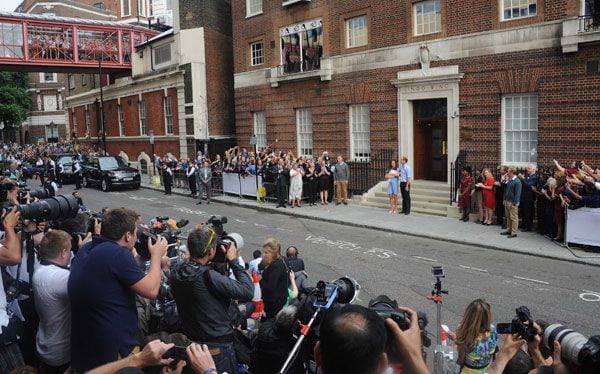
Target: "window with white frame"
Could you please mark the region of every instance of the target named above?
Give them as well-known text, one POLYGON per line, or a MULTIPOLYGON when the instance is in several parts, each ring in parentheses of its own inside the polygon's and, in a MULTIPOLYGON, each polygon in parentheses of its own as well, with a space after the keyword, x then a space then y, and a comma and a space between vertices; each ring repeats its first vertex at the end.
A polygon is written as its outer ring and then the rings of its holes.
POLYGON ((146 14, 146 1, 144 0, 137 0, 137 15, 140 16, 145 16, 146 14))
POLYGON ((46 126, 46 138, 49 143, 53 143, 58 142, 59 137, 59 133, 58 126, 59 125, 53 124, 46 126))
POLYGON ((77 116, 76 112, 73 112, 73 132, 77 137, 78 131, 78 127, 77 116))
POLYGON ((253 112, 254 128, 254 133, 256 137, 256 146, 259 151, 262 151, 267 145, 266 127, 265 114, 263 110, 259 112, 253 112))
POLYGON ((414 4, 414 17, 415 35, 422 35, 434 33, 441 31, 441 0, 430 0, 426 1, 422 1, 414 4))
POLYGON ((69 89, 75 89, 75 76, 76 75, 73 74, 69 75, 69 89))
POLYGON ((119 128, 120 136, 124 136, 125 134, 125 126, 124 113, 122 105, 118 105, 118 110, 119 128))
POLYGON ((121 15, 124 16, 129 16, 131 15, 130 0, 121 0, 121 15))
POLYGON ((166 134, 173 134, 173 121, 172 102, 172 98, 171 96, 168 96, 164 97, 164 108, 165 118, 166 134))
POLYGON ((57 74, 55 73, 40 73, 40 82, 43 83, 56 83, 57 81, 57 74))
POLYGON ((370 109, 368 104, 360 104, 358 105, 350 105, 349 110, 350 135, 351 145, 351 156, 352 160, 370 160, 370 109))
POLYGON ((306 157, 312 157, 313 153, 312 125, 312 124, 312 109, 296 109, 297 133, 298 155, 306 157))
POLYGON ((142 101, 139 101, 139 112, 140 130, 140 134, 142 135, 146 135, 147 131, 146 109, 146 108, 144 100, 140 100, 142 101))
POLYGON ((368 23, 366 14, 361 16, 352 18, 346 20, 347 40, 347 47, 350 48, 356 47, 363 46, 368 44, 368 23))
POLYGON ((280 29, 281 63, 284 74, 289 74, 316 70, 320 70, 320 65, 324 50, 323 37, 323 22, 321 18, 301 23, 288 26, 280 29))
POLYGON ((90 131, 90 115, 88 110, 86 108, 85 110, 85 119, 86 133, 86 137, 87 137, 91 136, 90 131))
POLYGON ((263 43, 264 42, 261 41, 257 42, 251 43, 250 47, 251 53, 251 66, 253 66, 260 65, 264 63, 264 48, 263 43))
POLYGON ((247 12, 246 13, 247 17, 248 17, 260 14, 263 12, 262 5, 262 0, 246 0, 246 8, 247 12))
POLYGON ((500 0, 502 3, 502 14, 503 20, 508 20, 526 17, 533 16, 537 14, 537 0, 500 0))
POLYGON ((155 67, 158 67, 162 65, 166 65, 170 63, 171 62, 172 54, 172 43, 168 43, 168 44, 158 47, 154 48, 153 50, 155 67))
POLYGON ((529 94, 523 95, 505 95, 502 100, 503 124, 503 163, 507 164, 516 165, 536 162, 537 158, 538 107, 538 99, 537 95, 529 94))

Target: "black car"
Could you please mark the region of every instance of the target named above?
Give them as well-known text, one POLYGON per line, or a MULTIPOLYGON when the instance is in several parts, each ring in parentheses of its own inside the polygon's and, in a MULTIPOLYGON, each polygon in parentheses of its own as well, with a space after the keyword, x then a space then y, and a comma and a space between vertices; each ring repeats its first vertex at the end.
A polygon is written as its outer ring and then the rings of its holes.
POLYGON ((56 175, 58 176, 60 172, 60 165, 62 164, 64 167, 64 172, 61 178, 62 182, 65 183, 74 181, 74 177, 72 173, 72 158, 78 155, 73 153, 62 153, 64 154, 52 155, 51 158, 55 163, 56 171, 56 175))
POLYGON ((105 192, 114 187, 121 186, 126 186, 139 190, 141 177, 137 169, 130 167, 121 157, 115 156, 100 156, 98 157, 91 157, 87 162, 83 164, 82 170, 83 174, 83 187, 89 187, 92 185, 98 185, 105 192))

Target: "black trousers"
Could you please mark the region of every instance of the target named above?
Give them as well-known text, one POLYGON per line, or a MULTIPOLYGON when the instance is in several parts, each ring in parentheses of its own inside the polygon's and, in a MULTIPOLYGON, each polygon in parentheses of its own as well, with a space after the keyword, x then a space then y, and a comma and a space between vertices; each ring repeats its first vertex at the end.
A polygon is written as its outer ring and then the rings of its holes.
POLYGON ((287 188, 286 184, 278 181, 276 184, 276 191, 277 201, 278 205, 285 206, 285 205, 287 201, 287 188))
POLYGON ((171 184, 166 184, 164 185, 165 193, 165 194, 169 194, 169 195, 171 194, 171 190, 172 186, 171 184))
POLYGON ((503 193, 499 193, 501 194, 496 194, 496 207, 495 212, 496 214, 497 224, 502 225, 504 225, 504 212, 503 197, 503 193))
POLYGON ((406 191, 407 182, 400 182, 400 190, 402 198, 402 209, 403 213, 407 214, 410 213, 411 205, 410 195, 410 191, 406 191))
POLYGON ((196 180, 196 176, 195 175, 191 175, 193 176, 188 177, 188 182, 191 193, 191 194, 195 195, 197 192, 196 180))
POLYGON ((81 189, 82 180, 82 176, 79 174, 75 174, 75 179, 76 189, 81 189))
POLYGON ((311 204, 315 203, 316 199, 317 192, 318 186, 318 181, 316 178, 311 180, 309 178, 307 185, 308 189, 307 191, 308 203, 311 204))
POLYGON ((533 228, 533 221, 535 209, 535 199, 528 198, 523 201, 522 211, 523 227, 523 228, 528 230, 532 230, 533 228))

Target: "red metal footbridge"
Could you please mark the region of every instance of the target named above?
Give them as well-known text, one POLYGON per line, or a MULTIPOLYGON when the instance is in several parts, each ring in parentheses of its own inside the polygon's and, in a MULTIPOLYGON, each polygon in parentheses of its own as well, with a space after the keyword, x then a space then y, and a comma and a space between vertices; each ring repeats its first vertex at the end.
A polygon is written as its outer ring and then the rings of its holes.
POLYGON ((157 31, 142 27, 115 22, 87 20, 83 19, 19 13, 0 12, 0 70, 21 71, 76 72, 93 72, 101 65, 105 73, 128 73, 131 69, 131 58, 136 46, 145 42, 157 35, 157 31))

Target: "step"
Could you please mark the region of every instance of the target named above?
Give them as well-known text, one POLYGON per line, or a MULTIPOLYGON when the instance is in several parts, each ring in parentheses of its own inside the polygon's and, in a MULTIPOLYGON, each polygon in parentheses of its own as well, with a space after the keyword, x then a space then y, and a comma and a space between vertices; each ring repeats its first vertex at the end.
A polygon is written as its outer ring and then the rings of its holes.
MULTIPOLYGON (((442 196, 443 195, 426 195, 414 193, 413 194, 412 190, 410 196, 412 201, 424 201, 436 203, 449 204, 449 197, 447 194, 442 196)), ((385 192, 375 192, 373 197, 380 198, 387 198, 390 196, 385 192)))
MULTIPOLYGON (((442 211, 447 212, 448 203, 434 203, 425 201, 415 200, 411 198, 411 207, 416 207, 442 211)), ((386 197, 371 197, 367 199, 367 203, 371 203, 383 206, 389 207, 389 199, 386 197)), ((399 204, 401 204, 401 199, 399 199, 399 204)))
MULTIPOLYGON (((447 213, 444 211, 433 209, 429 209, 421 207, 411 206, 411 212, 414 213, 441 216, 445 217, 447 213)), ((379 208, 389 210, 389 204, 382 204, 374 202, 368 201, 362 204, 360 205, 379 208)))

